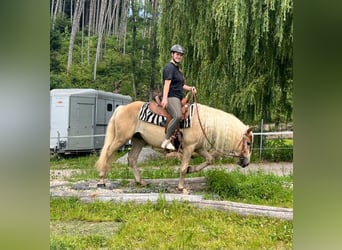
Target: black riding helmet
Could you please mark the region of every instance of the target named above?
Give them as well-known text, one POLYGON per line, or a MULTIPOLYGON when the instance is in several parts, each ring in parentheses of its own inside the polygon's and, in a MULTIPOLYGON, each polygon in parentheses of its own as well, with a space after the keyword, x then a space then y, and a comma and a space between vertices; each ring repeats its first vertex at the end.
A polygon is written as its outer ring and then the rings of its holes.
POLYGON ((183 47, 177 44, 176 44, 172 46, 170 50, 171 53, 177 52, 181 54, 184 54, 185 52, 183 47))

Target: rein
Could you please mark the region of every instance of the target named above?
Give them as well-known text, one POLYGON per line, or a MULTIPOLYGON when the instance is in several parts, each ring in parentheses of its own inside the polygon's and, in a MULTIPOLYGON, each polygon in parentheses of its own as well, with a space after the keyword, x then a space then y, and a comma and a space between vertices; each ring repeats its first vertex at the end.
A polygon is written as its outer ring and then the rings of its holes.
POLYGON ((196 108, 198 120, 201 128, 202 132, 204 135, 207 141, 208 141, 212 148, 213 148, 213 143, 211 142, 210 141, 207 135, 206 134, 201 121, 200 119, 198 106, 197 103, 197 97, 195 93, 194 95, 193 95, 196 108))
MULTIPOLYGON (((194 101, 196 108, 197 115, 198 119, 202 132, 204 135, 206 139, 211 146, 211 148, 214 148, 214 144, 210 141, 204 129, 199 115, 199 111, 197 103, 197 98, 196 94, 193 94, 194 101)), ((228 156, 233 157, 240 158, 240 156, 235 154, 232 152, 228 153, 228 156)), ((223 155, 225 155, 227 154, 219 150, 215 149, 217 152, 223 155)), ((241 144, 243 141, 243 137, 242 139, 239 144, 241 144)))
MULTIPOLYGON (((226 155, 232 157, 240 158, 240 156, 235 154, 232 152, 226 153, 221 151, 214 148, 214 143, 211 142, 208 137, 204 130, 199 113, 197 103, 197 98, 196 94, 193 94, 194 102, 195 102, 197 115, 198 121, 200 125, 202 132, 205 137, 205 138, 209 143, 211 147, 212 148, 213 148, 219 153, 223 155, 226 155)), ((244 142, 243 141, 244 137, 242 137, 241 142, 240 140, 239 145, 244 142)))

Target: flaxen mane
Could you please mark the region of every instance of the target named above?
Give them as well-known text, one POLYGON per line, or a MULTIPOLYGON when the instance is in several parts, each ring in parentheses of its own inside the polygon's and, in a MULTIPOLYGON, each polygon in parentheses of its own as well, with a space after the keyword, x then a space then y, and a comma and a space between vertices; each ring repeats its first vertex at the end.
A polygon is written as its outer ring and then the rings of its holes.
POLYGON ((212 146, 217 150, 222 152, 226 152, 226 149, 232 149, 237 147, 241 139, 243 134, 249 127, 245 125, 238 119, 232 114, 228 113, 222 111, 202 104, 202 105, 198 104, 201 123, 202 123, 204 128, 205 128, 206 134, 209 140, 205 140, 205 148, 211 148, 212 146))

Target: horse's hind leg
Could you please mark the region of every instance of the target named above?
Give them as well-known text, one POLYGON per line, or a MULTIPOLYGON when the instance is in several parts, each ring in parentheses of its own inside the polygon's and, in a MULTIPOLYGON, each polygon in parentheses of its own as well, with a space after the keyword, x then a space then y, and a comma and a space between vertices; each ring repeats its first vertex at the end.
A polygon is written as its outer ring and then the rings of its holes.
POLYGON ((113 159, 114 152, 115 152, 120 148, 121 148, 124 143, 125 142, 118 141, 114 139, 111 143, 105 143, 101 151, 100 157, 96 163, 96 167, 99 172, 99 176, 100 180, 98 184, 99 187, 104 186, 105 186, 105 177, 106 175, 110 170, 113 159))
POLYGON ((137 166, 137 160, 140 153, 142 149, 145 144, 145 141, 137 136, 134 136, 132 139, 132 147, 129 153, 128 154, 128 163, 131 168, 135 178, 136 183, 138 183, 141 185, 146 185, 146 182, 142 179, 141 174, 137 166))

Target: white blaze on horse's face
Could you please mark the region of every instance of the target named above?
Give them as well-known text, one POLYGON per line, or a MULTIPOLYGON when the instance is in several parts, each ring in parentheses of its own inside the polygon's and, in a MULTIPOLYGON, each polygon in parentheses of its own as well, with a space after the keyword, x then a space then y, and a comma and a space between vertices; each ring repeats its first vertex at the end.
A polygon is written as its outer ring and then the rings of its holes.
POLYGON ((241 149, 239 157, 238 164, 239 165, 244 168, 245 167, 249 165, 252 152, 253 135, 252 131, 253 127, 250 127, 243 135, 243 137, 241 143, 241 149))

